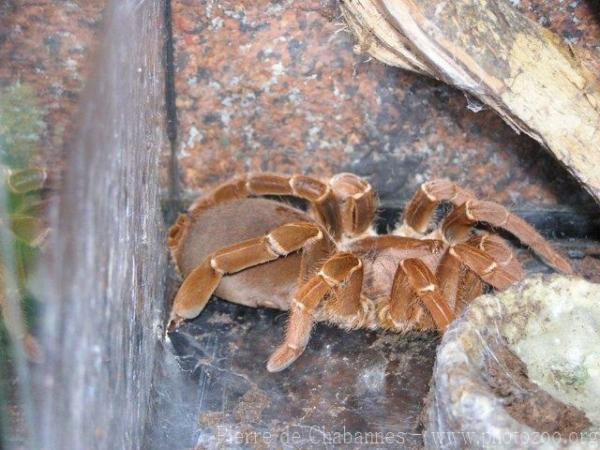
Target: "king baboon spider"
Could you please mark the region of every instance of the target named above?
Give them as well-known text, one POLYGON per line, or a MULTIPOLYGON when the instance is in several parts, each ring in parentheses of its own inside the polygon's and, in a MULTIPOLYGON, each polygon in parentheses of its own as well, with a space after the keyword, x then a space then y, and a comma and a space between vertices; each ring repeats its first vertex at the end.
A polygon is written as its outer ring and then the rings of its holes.
POLYGON ((168 329, 173 331, 183 320, 197 317, 213 293, 232 302, 255 307, 262 306, 290 310, 289 323, 284 341, 268 360, 267 369, 272 372, 284 369, 302 354, 315 321, 328 321, 346 328, 380 328, 401 332, 410 329, 445 329, 467 304, 483 292, 485 284, 501 291, 521 279, 523 272, 509 245, 491 230, 495 228, 508 231, 529 247, 549 265, 562 272, 571 273, 571 267, 531 226, 499 204, 476 199, 473 194, 448 180, 434 180, 423 184, 406 207, 401 224, 389 235, 377 235, 372 225, 377 207, 376 194, 364 179, 349 173, 338 174, 326 182, 303 175, 287 176, 259 173, 228 181, 195 202, 186 215, 181 215, 169 233, 169 248, 184 281, 175 298, 168 329), (452 209, 437 228, 430 231, 428 225, 441 202, 452 204, 452 209), (307 202, 307 212, 274 199, 256 198, 262 196, 292 196, 307 202), (487 231, 473 228, 480 223, 487 225, 487 231))

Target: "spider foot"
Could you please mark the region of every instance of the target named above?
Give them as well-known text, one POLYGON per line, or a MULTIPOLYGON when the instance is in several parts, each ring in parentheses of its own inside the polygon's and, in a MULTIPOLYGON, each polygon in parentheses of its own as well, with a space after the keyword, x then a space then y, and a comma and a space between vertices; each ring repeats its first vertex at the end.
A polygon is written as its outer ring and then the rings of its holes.
POLYGON ((271 356, 267 364, 267 370, 272 373, 281 371, 285 369, 290 365, 304 352, 304 348, 297 348, 293 347, 288 344, 282 344, 271 356))
POLYGON ((186 319, 174 313, 172 313, 168 324, 166 329, 166 333, 168 334, 173 332, 177 330, 182 324, 186 319))

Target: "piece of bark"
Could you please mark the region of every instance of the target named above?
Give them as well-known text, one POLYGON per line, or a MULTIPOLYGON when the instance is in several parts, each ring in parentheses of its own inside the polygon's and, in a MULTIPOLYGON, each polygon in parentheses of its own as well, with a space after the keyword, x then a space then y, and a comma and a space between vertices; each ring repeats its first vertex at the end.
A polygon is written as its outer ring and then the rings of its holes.
POLYGON ((496 110, 516 130, 525 132, 546 146, 584 186, 596 200, 600 203, 600 84, 595 76, 581 64, 575 53, 560 38, 523 15, 504 0, 461 0, 447 1, 425 0, 347 0, 342 5, 344 16, 352 18, 352 29, 360 27, 359 44, 375 58, 382 48, 405 61, 415 61, 427 69, 419 68, 418 72, 428 74, 468 92, 496 110))
POLYGON ((433 77, 434 75, 425 62, 419 59, 409 41, 392 26, 385 18, 372 0, 353 0, 343 4, 342 13, 346 22, 358 41, 357 51, 361 53, 367 53, 383 63, 433 77))

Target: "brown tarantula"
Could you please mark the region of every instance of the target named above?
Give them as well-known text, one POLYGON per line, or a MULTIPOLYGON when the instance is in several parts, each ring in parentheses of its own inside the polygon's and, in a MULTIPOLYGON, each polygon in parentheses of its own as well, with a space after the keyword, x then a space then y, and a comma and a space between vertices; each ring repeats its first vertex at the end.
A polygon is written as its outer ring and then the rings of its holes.
POLYGON ((329 321, 345 328, 380 328, 400 332, 410 329, 445 329, 470 301, 482 294, 486 284, 499 291, 523 278, 522 267, 505 241, 490 231, 474 230, 474 225, 481 223, 510 232, 535 252, 549 265, 562 272, 572 273, 571 267, 531 226, 499 204, 476 199, 472 193, 447 180, 435 180, 423 184, 407 206, 401 225, 388 235, 377 235, 372 225, 377 207, 376 194, 364 179, 349 173, 338 174, 326 182, 303 175, 286 176, 261 173, 231 180, 200 199, 185 213, 169 231, 169 247, 184 281, 175 298, 168 330, 174 330, 183 320, 197 317, 213 293, 235 303, 256 307, 261 306, 291 311, 285 340, 268 360, 267 369, 272 372, 283 370, 303 353, 314 321, 329 321), (454 207, 435 230, 427 232, 430 221, 441 201, 451 203, 454 207), (306 212, 283 202, 258 196, 291 196, 305 200, 309 206, 306 212))

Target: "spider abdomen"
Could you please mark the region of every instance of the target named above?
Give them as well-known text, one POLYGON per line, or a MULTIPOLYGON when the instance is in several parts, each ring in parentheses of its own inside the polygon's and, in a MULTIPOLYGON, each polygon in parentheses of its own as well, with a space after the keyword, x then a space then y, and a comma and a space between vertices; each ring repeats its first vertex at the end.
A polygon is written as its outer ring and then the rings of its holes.
MULTIPOLYGON (((286 223, 313 220, 301 211, 280 202, 258 198, 248 198, 215 205, 189 218, 185 233, 177 244, 177 249, 173 251, 179 271, 184 278, 209 255, 219 249, 241 241, 262 236, 277 227, 286 223)), ((221 283, 214 293, 219 297, 232 302, 253 307, 268 307, 287 310, 297 286, 297 278, 300 271, 300 254, 294 253, 268 264, 256 266, 227 277, 221 283)))

